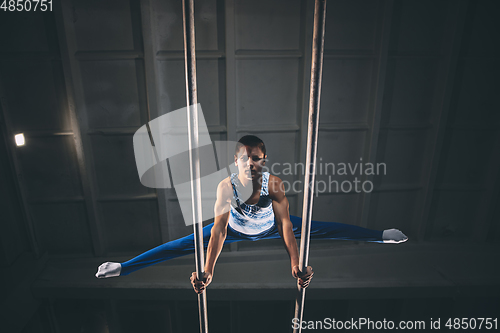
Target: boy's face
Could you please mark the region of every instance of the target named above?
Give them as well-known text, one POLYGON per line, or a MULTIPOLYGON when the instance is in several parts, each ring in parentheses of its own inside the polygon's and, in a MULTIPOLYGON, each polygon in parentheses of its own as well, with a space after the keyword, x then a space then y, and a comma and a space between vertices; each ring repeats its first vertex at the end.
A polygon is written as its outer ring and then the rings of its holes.
POLYGON ((261 174, 263 166, 265 165, 265 160, 266 156, 259 147, 243 146, 238 153, 238 156, 235 156, 235 164, 238 168, 239 174, 248 179, 255 179, 261 174))

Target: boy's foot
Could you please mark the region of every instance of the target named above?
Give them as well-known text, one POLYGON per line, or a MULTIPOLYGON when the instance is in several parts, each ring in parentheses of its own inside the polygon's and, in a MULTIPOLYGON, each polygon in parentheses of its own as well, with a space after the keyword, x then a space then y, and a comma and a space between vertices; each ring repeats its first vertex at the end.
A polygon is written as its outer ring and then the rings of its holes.
POLYGON ((119 263, 109 262, 105 262, 98 267, 98 272, 94 275, 98 278, 106 278, 119 276, 121 271, 121 264, 119 263))
POLYGON ((398 229, 387 229, 383 231, 382 239, 383 238, 383 243, 399 243, 404 242, 408 240, 408 237, 398 229))

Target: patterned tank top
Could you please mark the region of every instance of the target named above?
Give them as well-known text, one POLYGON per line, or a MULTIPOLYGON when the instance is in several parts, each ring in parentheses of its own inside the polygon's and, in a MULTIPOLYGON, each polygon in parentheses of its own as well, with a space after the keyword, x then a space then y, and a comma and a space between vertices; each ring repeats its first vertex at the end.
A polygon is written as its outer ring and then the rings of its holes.
POLYGON ((272 228, 274 224, 274 213, 272 205, 272 200, 269 195, 268 186, 270 172, 262 172, 262 183, 259 201, 253 205, 247 204, 238 198, 238 187, 242 185, 237 178, 237 174, 235 173, 231 174, 231 182, 233 189, 233 199, 229 219, 229 226, 236 231, 249 235, 254 235, 259 234, 272 228))

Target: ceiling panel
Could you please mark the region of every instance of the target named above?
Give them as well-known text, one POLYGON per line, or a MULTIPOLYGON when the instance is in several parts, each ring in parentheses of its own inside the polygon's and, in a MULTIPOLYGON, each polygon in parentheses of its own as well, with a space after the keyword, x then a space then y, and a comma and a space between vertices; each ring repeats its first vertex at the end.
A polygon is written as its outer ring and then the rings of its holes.
POLYGON ((25 146, 17 151, 27 192, 28 200, 54 198, 59 198, 81 196, 82 192, 77 164, 74 140, 72 136, 52 136, 50 137, 27 137, 25 146))
POLYGON ((92 148, 95 171, 98 187, 98 196, 115 195, 142 195, 150 193, 154 193, 154 189, 148 188, 141 184, 138 173, 133 148, 133 135, 118 135, 114 136, 96 135, 91 137, 92 148))
POLYGON ((492 240, 496 243, 500 243, 500 194, 496 199, 494 206, 495 208, 492 223, 492 228, 493 232, 492 235, 489 235, 492 240))
POLYGON ((444 1, 423 0, 421 1, 394 1, 392 37, 392 41, 389 51, 390 54, 404 55, 436 55, 440 52, 447 7, 448 7, 448 1, 444 1))
POLYGON ((355 182, 355 178, 360 178, 360 168, 358 166, 363 155, 366 131, 320 131, 318 138, 318 148, 316 164, 317 164, 317 171, 316 180, 328 183, 331 181, 337 181, 340 185, 344 180, 351 183, 355 182))
MULTIPOLYGON (((207 126, 226 126, 225 87, 225 61, 216 59, 198 59, 196 65, 197 75, 199 78, 197 82, 198 86, 198 103, 201 104, 207 126)), ((158 61, 158 74, 160 98, 162 108, 160 114, 164 114, 185 107, 186 105, 186 90, 184 60, 158 61)))
POLYGON ((489 179, 485 179, 492 154, 498 154, 498 151, 493 150, 496 135, 495 131, 489 131, 458 129, 448 129, 445 135, 446 145, 442 152, 443 156, 439 168, 437 184, 444 186, 451 185, 465 185, 480 186, 485 182, 489 182, 493 180, 489 179))
MULTIPOLYGON (((183 44, 182 7, 182 1, 171 1, 153 1, 153 6, 154 28, 156 31, 156 38, 155 42, 158 51, 183 51, 183 44)), ((220 22, 224 20, 223 12, 218 12, 223 1, 211 0, 197 0, 195 4, 195 42, 197 51, 215 50, 219 49, 218 45, 223 42, 218 34, 224 31, 218 31, 220 22)))
POLYGON ((140 201, 99 202, 99 208, 101 212, 101 221, 104 231, 106 248, 109 253, 139 251, 137 252, 148 250, 156 246, 160 245, 160 230, 158 220, 158 203, 154 200, 144 200, 140 201))
POLYGON ((235 1, 234 5, 235 9, 235 21, 236 49, 259 50, 294 50, 299 49, 301 17, 301 12, 300 0, 277 0, 273 1, 261 0, 253 0, 251 1, 235 1))
MULTIPOLYGON (((167 222, 168 236, 169 240, 173 240, 189 235, 193 233, 193 225, 187 225, 183 216, 179 202, 176 197, 171 197, 167 203, 167 216, 168 220, 167 222)), ((206 225, 213 222, 213 220, 204 221, 204 225, 206 225)))
POLYGON ((469 3, 468 15, 472 20, 468 22, 468 43, 464 47, 464 56, 485 56, 498 55, 500 52, 500 45, 498 42, 498 31, 500 31, 500 21, 496 19, 496 13, 498 13, 500 9, 500 2, 493 0, 482 0, 480 1, 473 1, 469 3))
POLYGON ((21 11, 12 11, 8 12, 2 10, 2 17, 0 20, 0 31, 9 32, 2 35, 2 52, 46 52, 50 51, 47 41, 47 30, 44 23, 44 19, 50 16, 50 12, 33 11, 29 12, 21 11))
POLYGON ((432 58, 417 58, 415 59, 393 59, 388 61, 387 93, 384 97, 384 122, 388 122, 391 124, 425 124, 429 123, 433 105, 436 80, 438 70, 439 60, 432 58))
MULTIPOLYGON (((360 194, 350 193, 352 194, 345 194, 341 192, 335 195, 336 189, 333 183, 331 190, 332 194, 324 193, 314 197, 314 206, 312 219, 316 221, 329 222, 336 222, 354 225, 358 225, 359 214, 357 210, 359 203, 362 197, 360 194)), ((302 212, 302 207, 298 210, 302 212)), ((302 218, 302 214, 298 215, 302 218)))
POLYGON ((431 241, 446 240, 467 240, 471 238, 473 225, 470 224, 475 220, 476 213, 481 197, 480 192, 476 191, 435 190, 429 218, 430 226, 427 230, 426 239, 431 241))
POLYGON ((139 127, 142 125, 141 118, 141 103, 138 88, 138 76, 140 73, 134 60, 113 60, 111 61, 84 61, 80 63, 85 102, 85 110, 87 114, 89 128, 97 128, 135 126, 139 127))
POLYGON ((343 0, 339 1, 328 1, 327 8, 325 30, 325 49, 329 51, 331 50, 342 51, 362 51, 375 52, 377 25, 378 11, 381 1, 365 0, 343 0))
POLYGON ((90 232, 87 223, 87 215, 85 209, 84 202, 78 202, 76 203, 59 203, 37 204, 31 205, 30 210, 33 218, 38 240, 42 243, 42 247, 48 251, 51 255, 55 254, 62 255, 92 255, 92 246, 90 236, 90 232))
POLYGON ((384 163, 386 172, 380 165, 379 174, 375 174, 375 180, 377 184, 388 185, 419 185, 423 169, 428 167, 424 158, 427 137, 428 133, 424 130, 383 130, 380 135, 377 157, 377 163, 384 163))
POLYGON ((500 124, 500 102, 498 96, 498 91, 500 91, 500 82, 498 78, 500 74, 500 62, 495 58, 481 59, 462 59, 459 63, 458 72, 462 74, 457 77, 456 89, 457 99, 451 112, 450 119, 453 123, 461 124, 466 126, 483 125, 489 126, 500 124))
POLYGON ((415 203, 418 197, 418 191, 390 191, 386 192, 372 192, 370 215, 368 222, 368 227, 372 229, 381 230, 394 228, 399 229, 407 236, 411 238, 411 225, 415 215, 415 203))
POLYGON ((193 232, 193 226, 187 226, 183 217, 180 205, 179 206, 179 202, 176 198, 168 201, 167 203, 168 225, 169 239, 171 240, 183 237, 193 232))
POLYGON ((372 89, 372 76, 374 63, 373 59, 338 59, 324 58, 323 77, 321 94, 320 113, 320 124, 327 124, 350 123, 367 123, 370 105, 370 96, 372 89))
POLYGON ((131 8, 130 7, 130 1, 112 0, 103 1, 95 0, 73 0, 73 15, 72 20, 75 30, 77 47, 79 51, 104 50, 134 50, 131 8))
POLYGON ((58 94, 55 75, 63 75, 60 71, 60 63, 39 59, 33 59, 21 61, 0 61, 0 75, 8 84, 4 85, 5 93, 9 98, 8 109, 13 131, 18 131, 52 129, 63 130, 70 129, 69 118, 65 111, 60 108, 62 96, 58 94))
POLYGON ((295 125, 297 122, 298 104, 299 84, 298 80, 299 68, 299 59, 283 59, 271 60, 263 59, 261 60, 240 60, 236 62, 237 102, 237 127, 259 126, 266 127, 277 125, 295 125))

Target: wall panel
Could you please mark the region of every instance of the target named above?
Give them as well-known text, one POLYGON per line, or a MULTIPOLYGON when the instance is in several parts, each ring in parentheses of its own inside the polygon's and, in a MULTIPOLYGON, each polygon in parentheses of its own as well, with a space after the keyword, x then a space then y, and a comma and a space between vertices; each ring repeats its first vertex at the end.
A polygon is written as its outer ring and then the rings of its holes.
POLYGON ((56 75, 61 75, 60 62, 39 58, 32 58, 19 61, 0 61, 0 75, 4 81, 9 83, 4 85, 5 93, 8 98, 8 109, 11 126, 13 131, 40 130, 50 129, 59 130, 70 130, 69 118, 65 111, 59 108, 60 99, 65 97, 58 94, 57 87, 56 75))
POLYGON ((137 169, 133 148, 133 137, 130 135, 122 135, 108 136, 96 135, 90 137, 92 145, 92 151, 94 155, 94 163, 96 178, 98 185, 98 193, 99 197, 110 195, 145 195, 150 193, 154 193, 154 189, 146 187, 140 183, 139 175, 137 169))
POLYGON ((457 99, 455 103, 455 109, 450 118, 451 124, 464 125, 480 125, 491 126, 500 124, 500 103, 497 95, 500 88, 500 84, 498 80, 498 76, 500 72, 500 64, 498 59, 490 58, 477 58, 469 59, 465 58, 460 61, 459 66, 462 73, 457 82, 457 99))
POLYGON ((73 15, 72 19, 74 23, 77 47, 79 51, 130 50, 134 49, 131 12, 130 5, 132 1, 127 1, 113 0, 109 1, 87 0, 73 0, 73 15))
POLYGON ((158 222, 158 210, 156 201, 127 201, 101 202, 99 205, 105 236, 106 250, 110 253, 137 252, 137 255, 160 244, 161 237, 158 222))
POLYGON ((325 50, 366 52, 367 53, 374 52, 376 47, 375 43, 376 39, 377 14, 382 1, 361 0, 342 0, 340 1, 331 1, 327 3, 327 9, 325 39, 325 50))
POLYGON ((326 58, 324 61, 320 111, 320 122, 322 125, 327 124, 352 123, 367 123, 370 105, 370 95, 372 91, 372 75, 374 63, 372 59, 362 59, 348 58, 338 59, 326 58))
POLYGON ((47 53, 51 51, 47 41, 47 29, 44 23, 44 18, 51 13, 45 12, 7 12, 2 9, 2 19, 0 19, 0 27, 1 31, 8 32, 3 34, 2 43, 2 52, 28 52, 47 53))
POLYGON ((300 26, 300 0, 281 0, 277 1, 255 0, 253 1, 235 1, 235 18, 236 50, 295 50, 300 48, 299 42, 300 26))
POLYGON ((438 59, 432 58, 418 58, 416 59, 395 59, 389 60, 388 67, 388 72, 392 73, 392 82, 388 85, 392 88, 384 103, 384 107, 388 109, 382 111, 390 116, 384 115, 384 120, 392 124, 428 124, 432 110, 432 105, 435 97, 434 92, 439 63, 438 59))
POLYGON ((417 191, 392 191, 388 192, 374 192, 372 195, 373 198, 371 202, 373 214, 368 223, 368 227, 373 229, 380 230, 395 228, 399 229, 411 239, 411 224, 414 219, 415 205, 418 193, 417 191))
POLYGON ((138 90, 138 69, 134 60, 111 60, 109 61, 86 61, 80 62, 81 76, 84 92, 85 109, 88 119, 88 124, 89 128, 97 128, 138 127, 142 126, 141 115, 141 97, 138 90))
POLYGON ((360 168, 356 166, 362 161, 366 131, 321 131, 318 136, 317 169, 318 174, 315 178, 319 181, 328 181, 328 176, 340 183, 346 181, 353 182, 355 177, 360 178, 360 168), (335 168, 327 164, 333 163, 335 168), (350 168, 348 164, 352 167, 350 168))
POLYGON ((425 0, 421 1, 394 1, 395 29, 392 29, 393 34, 390 49, 390 54, 405 55, 435 55, 439 54, 442 40, 442 33, 444 26, 448 1, 440 1, 425 0))
MULTIPOLYGON (((182 1, 152 1, 153 7, 153 14, 155 22, 156 38, 154 42, 159 51, 183 51, 182 5, 182 1)), ((197 51, 219 50, 219 45, 222 41, 219 36, 220 32, 220 21, 223 20, 223 13, 217 11, 220 1, 214 0, 198 0, 195 5, 195 41, 197 51)))
MULTIPOLYGON (((338 222, 347 224, 356 225, 359 212, 357 212, 357 209, 361 195, 353 193, 349 194, 340 194, 333 193, 329 194, 320 194, 314 197, 314 201, 313 220, 328 222, 338 222), (329 207, 326 210, 325 207, 329 207)), ((335 185, 332 183, 332 192, 335 192, 335 185)), ((300 207, 300 211, 302 211, 302 207, 300 207)), ((299 217, 303 217, 301 213, 299 217)))
POLYGON ((25 146, 18 150, 18 156, 24 176, 28 196, 27 200, 54 198, 71 197, 80 196, 82 192, 73 142, 72 136, 49 136, 47 137, 27 137, 25 146))
MULTIPOLYGON (((211 125, 216 126, 225 125, 225 98, 224 61, 216 59, 202 59, 197 60, 198 92, 198 103, 201 104, 206 123, 209 127, 211 125)), ((186 90, 184 60, 162 60, 158 62, 159 74, 159 80, 160 100, 162 108, 160 113, 164 114, 182 108, 186 106, 186 90)))
POLYGON ((31 210, 34 220, 35 226, 39 240, 51 255, 91 255, 92 251, 90 233, 87 223, 87 217, 83 201, 73 203, 59 203, 35 204, 31 206, 31 210))
POLYGON ((496 57, 497 59, 500 51, 500 47, 498 41, 498 36, 496 32, 500 30, 500 24, 498 20, 496 20, 494 14, 498 12, 499 8, 499 3, 495 0, 482 0, 470 2, 470 6, 468 12, 472 20, 470 30, 466 31, 468 38, 468 44, 464 53, 464 56, 469 57, 479 56, 488 57, 496 57))
POLYGON ((446 138, 448 145, 446 151, 443 152, 443 156, 439 177, 437 184, 442 186, 467 185, 480 187, 485 182, 490 182, 493 180, 485 178, 490 159, 494 153, 499 153, 492 151, 492 144, 494 140, 495 132, 493 131, 468 130, 462 129, 449 129, 446 134, 446 138))
POLYGON ((298 79, 299 63, 297 59, 280 59, 274 60, 240 60, 236 62, 237 124, 238 127, 253 125, 257 127, 267 127, 275 125, 296 125, 296 117, 298 110, 297 101, 297 97, 299 86, 298 79))
MULTIPOLYGON (((399 130, 395 131, 387 130, 380 133, 380 141, 383 143, 379 147, 377 163, 385 163, 386 174, 382 165, 379 167, 379 173, 375 177, 376 184, 391 185, 419 185, 421 176, 422 168, 427 167, 424 157, 427 132, 419 130, 399 130)), ((373 172, 377 173, 376 168, 373 172)))
POLYGON ((441 240, 465 241, 470 239, 471 235, 471 229, 474 225, 473 221, 476 215, 481 196, 479 191, 441 190, 435 190, 434 199, 429 218, 431 227, 427 235, 427 239, 436 241, 441 240))

